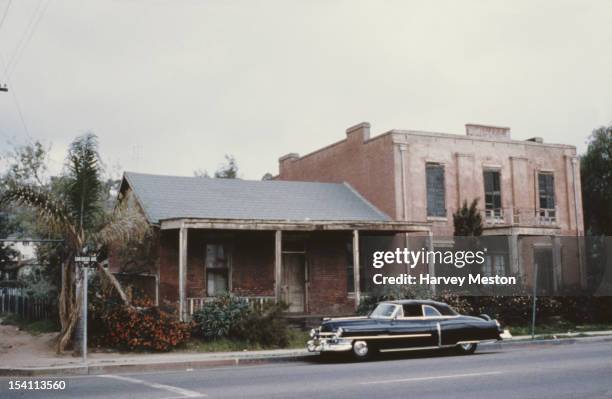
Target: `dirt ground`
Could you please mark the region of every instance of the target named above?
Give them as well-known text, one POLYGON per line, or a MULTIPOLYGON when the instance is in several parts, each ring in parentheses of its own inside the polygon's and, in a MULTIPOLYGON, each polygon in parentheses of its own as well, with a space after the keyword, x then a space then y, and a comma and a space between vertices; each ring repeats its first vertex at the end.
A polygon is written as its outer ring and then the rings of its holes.
POLYGON ((60 357, 56 356, 53 347, 55 337, 58 333, 45 333, 34 336, 27 332, 19 330, 18 327, 11 325, 0 325, 0 367, 11 367, 28 366, 33 367, 39 365, 43 359, 45 364, 63 364, 76 360, 69 355, 60 357))

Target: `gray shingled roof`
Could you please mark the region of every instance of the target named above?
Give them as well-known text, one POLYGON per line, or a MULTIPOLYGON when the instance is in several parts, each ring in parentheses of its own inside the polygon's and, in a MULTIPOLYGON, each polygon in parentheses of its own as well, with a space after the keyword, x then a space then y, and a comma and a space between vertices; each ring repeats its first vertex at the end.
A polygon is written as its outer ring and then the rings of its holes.
POLYGON ((389 221, 389 217, 369 203, 347 184, 283 181, 253 181, 237 179, 217 179, 201 177, 184 177, 155 175, 126 172, 124 176, 151 223, 158 223, 162 220, 180 218, 284 220, 299 221, 389 221))

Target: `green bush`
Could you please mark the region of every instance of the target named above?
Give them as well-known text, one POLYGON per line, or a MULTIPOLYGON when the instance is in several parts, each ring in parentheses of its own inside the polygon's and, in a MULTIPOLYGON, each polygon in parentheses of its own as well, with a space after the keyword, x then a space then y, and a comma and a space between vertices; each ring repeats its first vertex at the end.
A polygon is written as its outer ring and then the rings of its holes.
POLYGON ((238 323, 232 335, 236 338, 245 340, 250 343, 254 344, 258 344, 264 347, 272 347, 283 348, 288 346, 290 338, 290 330, 285 320, 281 317, 283 312, 287 310, 287 305, 283 304, 266 304, 261 310, 251 311, 238 323))
POLYGON ((195 324, 194 333, 207 339, 216 339, 231 336, 240 321, 246 318, 250 312, 248 304, 244 299, 227 294, 224 294, 204 304, 203 308, 194 313, 193 318, 195 324))

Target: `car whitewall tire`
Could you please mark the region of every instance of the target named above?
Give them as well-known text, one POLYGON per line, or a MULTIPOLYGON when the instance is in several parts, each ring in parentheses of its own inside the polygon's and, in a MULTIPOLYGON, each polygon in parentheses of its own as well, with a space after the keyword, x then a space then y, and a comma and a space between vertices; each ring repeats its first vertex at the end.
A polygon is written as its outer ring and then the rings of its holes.
POLYGON ((474 353, 477 347, 477 343, 463 343, 465 344, 461 344, 457 345, 456 349, 458 353, 467 355, 470 354, 474 353))
POLYGON ((353 342, 353 348, 352 352, 353 356, 356 360, 365 360, 370 357, 371 350, 368 346, 367 342, 365 341, 358 340, 353 342))

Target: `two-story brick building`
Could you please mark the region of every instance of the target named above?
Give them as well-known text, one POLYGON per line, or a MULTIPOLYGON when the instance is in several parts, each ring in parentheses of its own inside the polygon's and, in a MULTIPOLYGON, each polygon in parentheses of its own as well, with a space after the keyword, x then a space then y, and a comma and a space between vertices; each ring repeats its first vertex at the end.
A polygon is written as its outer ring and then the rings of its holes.
MULTIPOLYGON (((468 124, 464 135, 406 130, 392 130, 371 138, 369 123, 364 122, 347 129, 345 139, 303 156, 293 153, 280 157, 278 179, 325 182, 348 182, 374 205, 398 221, 431 224, 429 246, 448 247, 454 232, 452 215, 463 203, 478 198, 484 222, 484 235, 507 236, 507 250, 489 254, 483 267, 485 274, 520 274, 528 283, 533 280, 534 264, 538 264, 538 282, 546 292, 553 292, 562 287, 583 285, 585 277, 579 237, 584 235, 579 165, 575 146, 545 143, 538 137, 526 140, 511 140, 510 128, 468 124)), ((404 245, 410 246, 410 237, 406 236, 404 245)), ((429 265, 431 273, 435 273, 434 265, 429 265)))

